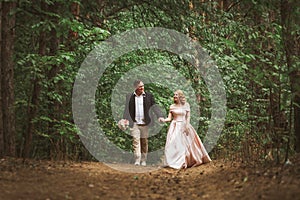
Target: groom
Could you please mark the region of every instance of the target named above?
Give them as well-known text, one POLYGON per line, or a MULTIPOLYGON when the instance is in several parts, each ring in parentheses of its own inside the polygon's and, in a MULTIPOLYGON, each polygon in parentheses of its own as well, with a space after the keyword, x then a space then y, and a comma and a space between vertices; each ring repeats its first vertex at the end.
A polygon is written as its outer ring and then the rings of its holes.
POLYGON ((135 160, 135 165, 139 165, 146 166, 147 155, 148 151, 148 140, 149 126, 153 123, 149 112, 151 107, 161 123, 163 116, 158 106, 156 105, 155 100, 152 94, 144 91, 144 83, 140 80, 136 80, 133 85, 135 89, 135 91, 127 96, 126 99, 125 109, 123 119, 127 119, 129 122, 130 131, 133 138, 133 148, 135 160))

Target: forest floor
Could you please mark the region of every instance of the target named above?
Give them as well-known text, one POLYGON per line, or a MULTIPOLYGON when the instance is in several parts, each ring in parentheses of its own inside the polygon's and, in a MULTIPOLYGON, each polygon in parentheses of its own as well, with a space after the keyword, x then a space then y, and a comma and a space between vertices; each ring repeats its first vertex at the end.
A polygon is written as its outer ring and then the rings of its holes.
POLYGON ((0 200, 16 200, 20 199, 24 200, 28 199, 33 200, 37 199, 44 200, 85 199, 83 200, 96 199, 154 199, 158 200, 171 199, 177 200, 196 199, 270 199, 300 199, 300 155, 298 154, 291 159, 292 165, 265 166, 255 167, 236 162, 226 162, 222 160, 216 160, 206 164, 196 167, 182 170, 176 170, 169 168, 160 168, 157 166, 147 166, 147 167, 127 165, 114 166, 133 170, 130 173, 115 169, 99 162, 58 162, 48 161, 26 160, 25 163, 22 159, 8 158, 0 160, 0 200), (149 171, 141 173, 145 169, 149 171))

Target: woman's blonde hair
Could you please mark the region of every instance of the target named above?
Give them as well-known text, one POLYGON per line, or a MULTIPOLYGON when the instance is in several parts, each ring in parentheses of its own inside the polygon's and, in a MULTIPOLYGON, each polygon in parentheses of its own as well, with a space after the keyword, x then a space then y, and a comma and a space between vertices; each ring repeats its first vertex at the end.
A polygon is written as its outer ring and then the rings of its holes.
POLYGON ((186 99, 184 94, 182 90, 175 90, 177 91, 174 91, 178 93, 179 101, 183 106, 186 102, 186 99))

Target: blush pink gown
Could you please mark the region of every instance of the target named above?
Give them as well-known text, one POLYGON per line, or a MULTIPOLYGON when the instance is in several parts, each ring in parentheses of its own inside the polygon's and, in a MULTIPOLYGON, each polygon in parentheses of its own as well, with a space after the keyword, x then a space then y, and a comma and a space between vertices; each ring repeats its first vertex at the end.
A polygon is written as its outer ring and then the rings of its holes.
POLYGON ((192 167, 197 166, 204 163, 210 162, 211 160, 204 146, 194 128, 190 124, 187 131, 185 130, 186 116, 188 111, 190 113, 190 108, 188 104, 184 106, 180 107, 171 106, 170 111, 172 113, 173 119, 170 124, 167 135, 167 138, 165 146, 165 164, 172 168, 178 169, 192 167))

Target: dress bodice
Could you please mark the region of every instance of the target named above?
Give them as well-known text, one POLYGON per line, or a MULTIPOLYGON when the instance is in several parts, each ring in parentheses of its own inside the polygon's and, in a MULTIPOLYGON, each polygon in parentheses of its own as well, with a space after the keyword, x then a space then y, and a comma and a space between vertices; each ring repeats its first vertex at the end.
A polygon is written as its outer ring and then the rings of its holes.
POLYGON ((176 107, 178 106, 171 106, 171 109, 170 110, 172 114, 174 122, 175 121, 185 121, 186 119, 187 112, 189 111, 189 106, 187 105, 183 105, 185 106, 176 107))

